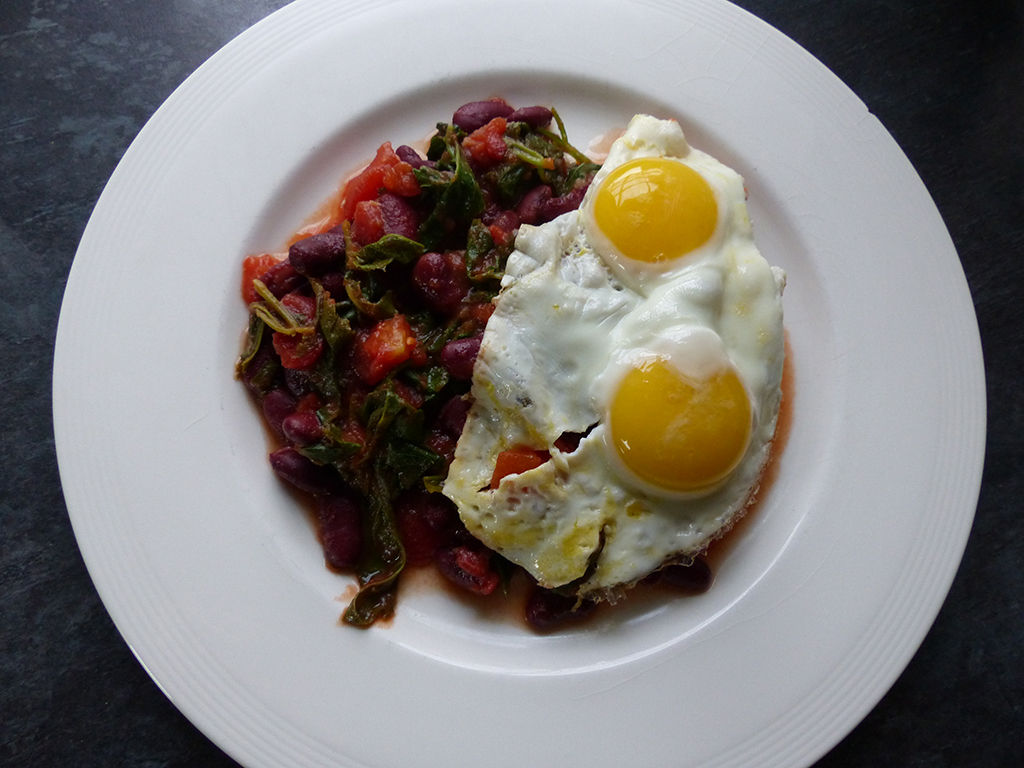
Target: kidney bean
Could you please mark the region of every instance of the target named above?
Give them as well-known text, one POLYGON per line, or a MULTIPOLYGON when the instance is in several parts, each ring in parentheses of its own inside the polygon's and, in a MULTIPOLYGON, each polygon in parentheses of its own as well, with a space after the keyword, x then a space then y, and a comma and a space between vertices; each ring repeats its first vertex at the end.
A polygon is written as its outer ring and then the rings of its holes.
POLYGON ((490 564, 491 551, 474 547, 461 545, 439 550, 435 558, 435 562, 440 572, 451 582, 475 594, 488 595, 494 591, 500 582, 499 577, 490 564))
POLYGON ((577 449, 585 433, 563 432, 555 442, 555 446, 564 453, 572 453, 577 449))
POLYGON ((280 298, 300 287, 305 282, 303 276, 298 273, 288 259, 279 262, 270 268, 259 278, 276 298, 280 298))
POLYGON ((577 621, 591 614, 596 607, 596 603, 586 600, 578 601, 575 596, 565 595, 538 586, 533 589, 527 599, 525 610, 525 618, 529 626, 538 631, 548 631, 558 627, 569 621, 577 621))
POLYGON ((415 566, 429 564, 442 546, 448 543, 457 513, 453 504, 445 497, 439 494, 415 491, 403 494, 395 502, 396 524, 405 549, 407 562, 415 566))
POLYGON ((516 109, 507 116, 508 122, 522 122, 527 124, 534 128, 542 128, 547 126, 553 118, 553 114, 551 110, 542 106, 531 106, 516 109))
POLYGON ((454 458, 454 454, 457 443, 457 439, 446 433, 437 429, 432 429, 425 439, 424 444, 426 448, 441 457, 444 461, 446 467, 450 465, 454 458))
POLYGON ((412 275, 414 283, 428 305, 437 311, 450 314, 457 310, 469 287, 464 258, 461 253, 453 251, 444 253, 430 252, 423 254, 414 265, 412 275))
POLYGON ((696 557, 691 565, 675 564, 664 567, 659 572, 661 582, 681 591, 694 594, 705 592, 710 588, 713 580, 713 575, 710 567, 704 558, 696 557))
POLYGON ((473 132, 497 117, 508 117, 514 110, 508 103, 501 99, 493 99, 491 100, 469 102, 459 107, 453 114, 452 123, 466 132, 473 132))
POLYGON ((319 419, 315 412, 309 411, 298 411, 290 414, 282 420, 282 432, 284 437, 296 446, 303 446, 315 443, 323 437, 323 429, 319 419))
POLYGON ((521 223, 532 224, 538 223, 540 219, 540 212, 543 205, 553 197, 553 191, 549 186, 541 184, 528 191, 521 200, 516 209, 516 213, 521 223))
POLYGON ((385 233, 397 234, 415 240, 420 222, 420 215, 407 200, 390 192, 383 192, 378 198, 384 223, 384 229, 385 233))
POLYGON ((489 226, 495 226, 507 233, 513 232, 519 225, 520 221, 518 216, 515 211, 502 209, 496 206, 484 212, 482 219, 483 223, 489 226))
POLYGON ((294 447, 285 447, 274 451, 269 456, 271 466, 280 478, 298 489, 317 496, 335 493, 339 488, 341 480, 331 467, 318 465, 301 454, 294 447))
POLYGON ((394 150, 399 159, 407 163, 413 168, 417 168, 425 166, 434 166, 434 163, 424 158, 413 148, 407 145, 401 145, 394 150))
POLYGON ((328 293, 336 300, 342 300, 346 298, 345 285, 345 276, 343 271, 329 271, 318 278, 324 290, 328 293))
POLYGON ((443 405, 439 412, 435 423, 438 428, 452 437, 458 438, 461 434, 465 424, 471 401, 460 395, 456 395, 443 405))
POLYGON ((448 342, 441 351, 440 358, 442 364, 451 376, 457 379, 468 380, 472 378, 475 361, 481 345, 481 340, 479 336, 455 339, 448 342))
POLYGON ((578 209, 586 192, 586 186, 580 186, 561 196, 547 198, 538 205, 535 223, 544 223, 551 220, 564 213, 578 209))
POLYGON ((310 236, 292 244, 289 249, 289 260, 295 271, 302 275, 309 276, 316 276, 324 273, 342 262, 345 256, 345 240, 343 234, 337 232, 329 231, 310 236))
POLYGON ((283 371, 285 385, 290 393, 298 399, 316 390, 310 374, 308 370, 291 369, 285 368, 283 371))
POLYGON ((283 437, 283 421, 295 409, 297 398, 285 388, 278 388, 270 391, 264 396, 261 405, 266 423, 279 435, 283 437))
POLYGON ((319 535, 325 558, 330 566, 341 570, 355 568, 359 563, 362 547, 362 516, 358 503, 348 495, 334 494, 317 498, 317 522, 319 535))

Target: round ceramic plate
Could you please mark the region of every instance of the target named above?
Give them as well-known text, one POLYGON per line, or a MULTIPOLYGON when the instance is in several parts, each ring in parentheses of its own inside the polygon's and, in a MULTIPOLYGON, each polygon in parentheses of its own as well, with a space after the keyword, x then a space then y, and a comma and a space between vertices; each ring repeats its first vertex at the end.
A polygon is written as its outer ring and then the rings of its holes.
POLYGON ((882 696, 914 653, 945 597, 972 523, 982 464, 985 407, 981 353, 973 310, 958 258, 936 209, 905 156, 859 100, 816 60, 772 28, 726 2, 519 1, 513 14, 467 0, 420 2, 300 0, 253 27, 209 60, 170 97, 133 142, 100 198, 74 260, 60 320, 54 366, 54 417, 61 476, 75 534, 102 599, 136 656, 177 707, 227 752, 247 766, 651 766, 806 766, 842 738, 882 696), (464 101, 491 96, 557 106, 577 145, 623 126, 635 111, 679 119, 691 142, 744 173, 760 250, 789 274, 785 305, 793 374, 792 422, 776 476, 760 506, 720 559, 714 588, 699 597, 634 601, 560 634, 536 636, 514 618, 410 580, 392 622, 363 632, 337 624, 350 580, 327 572, 308 521, 267 468, 265 432, 233 370, 247 313, 238 296, 240 261, 247 253, 277 248, 382 141, 420 141, 464 101))

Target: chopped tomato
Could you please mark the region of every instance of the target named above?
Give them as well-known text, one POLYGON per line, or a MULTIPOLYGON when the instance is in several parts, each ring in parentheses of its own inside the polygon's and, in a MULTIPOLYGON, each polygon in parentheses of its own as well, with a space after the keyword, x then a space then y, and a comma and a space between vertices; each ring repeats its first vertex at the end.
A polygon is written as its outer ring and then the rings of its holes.
MULTIPOLYGON (((323 351, 324 342, 318 331, 290 334, 275 332, 272 337, 272 344, 279 357, 284 368, 296 370, 308 369, 318 361, 323 351)), ((316 301, 311 297, 296 293, 290 293, 281 298, 281 303, 296 316, 300 323, 313 323, 316 315, 316 301)))
POLYGON ((313 412, 317 410, 321 407, 322 403, 318 394, 314 392, 310 392, 299 399, 295 407, 295 412, 313 412))
POLYGON ((528 447, 518 446, 498 453, 490 485, 491 489, 497 489, 503 477, 522 473, 540 466, 551 457, 546 451, 539 451, 528 447))
POLYGON ((250 255, 243 260, 242 268, 241 292, 244 301, 248 304, 258 301, 259 297, 253 286, 253 281, 263 275, 272 267, 283 261, 283 257, 275 254, 265 253, 264 254, 250 255))
POLYGON ((313 297, 300 293, 293 292, 287 294, 281 298, 281 303, 296 316, 299 321, 303 323, 311 323, 315 320, 316 314, 316 301, 313 297))
POLYGON ((394 151, 390 142, 386 142, 379 147, 373 161, 346 183, 342 196, 340 214, 342 220, 351 220, 358 204, 364 201, 376 199, 382 189, 388 190, 400 195, 407 196, 418 194, 420 189, 409 164, 401 160, 394 151))
POLYGON ((385 220, 381 205, 375 200, 363 200, 356 205, 352 222, 352 238, 361 245, 373 243, 380 239, 385 233, 385 220))
POLYGON ((298 333, 290 335, 280 332, 275 332, 272 337, 272 343, 275 351, 280 358, 282 366, 287 369, 298 370, 304 370, 313 366, 319 359, 323 351, 323 338, 317 333, 298 333))
POLYGON ((509 230, 506 230, 496 223, 489 225, 488 229, 495 246, 501 247, 506 245, 513 239, 513 232, 509 230))
POLYGON ((407 162, 399 160, 398 162, 386 168, 383 177, 383 187, 399 196, 408 197, 414 196, 420 193, 420 185, 413 172, 412 166, 407 162))
POLYGON ((464 140, 462 146, 475 166, 483 168, 491 167, 498 164, 505 157, 506 149, 504 138, 507 122, 504 117, 495 117, 486 124, 469 134, 464 140))
POLYGON ((365 383, 372 385, 378 383, 393 369, 410 359, 417 346, 417 340, 405 316, 400 314, 377 323, 365 338, 358 342, 355 352, 354 365, 356 372, 365 383))

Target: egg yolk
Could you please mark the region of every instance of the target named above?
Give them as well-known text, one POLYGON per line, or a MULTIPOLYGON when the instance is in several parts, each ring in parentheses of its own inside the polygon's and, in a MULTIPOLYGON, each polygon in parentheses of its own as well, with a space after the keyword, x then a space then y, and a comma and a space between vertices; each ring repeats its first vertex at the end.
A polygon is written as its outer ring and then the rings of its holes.
POLYGON ((595 222, 618 251, 628 258, 645 262, 659 262, 680 257, 704 244, 712 235, 717 225, 718 211, 713 191, 702 175, 680 161, 663 157, 633 159, 618 167, 607 176, 596 193, 593 210, 595 222))
POLYGON ((730 367, 701 382, 690 382, 666 361, 656 360, 634 369, 625 375, 614 396, 610 411, 610 431, 614 447, 625 466, 645 481, 670 491, 698 491, 714 485, 723 479, 738 465, 748 445, 752 429, 752 411, 748 395, 734 368, 730 367))

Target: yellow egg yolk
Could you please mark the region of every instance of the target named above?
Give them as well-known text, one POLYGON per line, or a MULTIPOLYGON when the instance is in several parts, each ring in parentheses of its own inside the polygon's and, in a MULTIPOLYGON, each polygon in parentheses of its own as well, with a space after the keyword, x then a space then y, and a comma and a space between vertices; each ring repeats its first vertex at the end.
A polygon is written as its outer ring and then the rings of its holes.
POLYGON ((681 257, 708 241, 717 226, 718 211, 714 193, 702 175, 680 161, 663 157, 633 159, 618 167, 607 176, 596 193, 593 208, 594 219, 599 228, 621 254, 628 258, 645 262, 659 262, 681 257))
POLYGON ((752 432, 752 410, 748 395, 734 368, 730 367, 700 382, 688 381, 665 360, 656 360, 633 369, 624 376, 614 396, 610 410, 610 433, 615 449, 626 467, 642 479, 661 488, 673 491, 697 491, 711 487, 723 479, 737 466, 746 450, 752 432))

